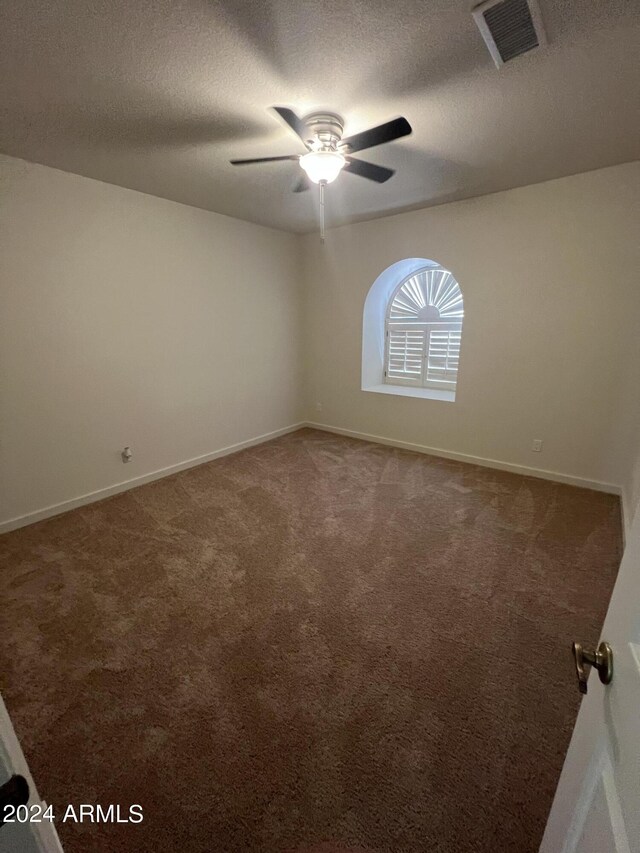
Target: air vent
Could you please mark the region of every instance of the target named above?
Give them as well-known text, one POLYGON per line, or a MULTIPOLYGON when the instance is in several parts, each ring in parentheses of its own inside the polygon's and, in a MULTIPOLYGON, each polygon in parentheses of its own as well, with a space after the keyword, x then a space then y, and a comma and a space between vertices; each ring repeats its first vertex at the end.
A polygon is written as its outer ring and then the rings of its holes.
POLYGON ((538 6, 535 0, 488 0, 475 8, 472 13, 477 25, 497 67, 547 42, 538 6))

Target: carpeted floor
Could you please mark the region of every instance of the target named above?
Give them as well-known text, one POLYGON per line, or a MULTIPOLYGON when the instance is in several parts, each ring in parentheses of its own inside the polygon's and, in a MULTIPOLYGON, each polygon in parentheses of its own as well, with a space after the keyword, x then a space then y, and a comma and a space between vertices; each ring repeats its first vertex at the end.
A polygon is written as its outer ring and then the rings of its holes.
POLYGON ((579 703, 569 648, 571 641, 596 642, 621 555, 619 505, 612 496, 398 450, 310 430, 302 431, 1 537, 3 591, 2 690, 41 793, 60 813, 69 803, 142 804, 143 824, 58 825, 67 853, 198 851, 372 851, 462 853, 537 850, 579 703))

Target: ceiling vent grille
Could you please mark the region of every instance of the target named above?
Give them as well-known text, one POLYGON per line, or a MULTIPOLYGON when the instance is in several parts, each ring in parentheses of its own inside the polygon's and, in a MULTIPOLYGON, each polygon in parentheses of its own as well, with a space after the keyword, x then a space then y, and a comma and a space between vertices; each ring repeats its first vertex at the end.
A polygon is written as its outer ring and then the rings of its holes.
POLYGON ((488 0, 475 8, 472 13, 477 25, 497 67, 547 42, 538 6, 535 0, 488 0))

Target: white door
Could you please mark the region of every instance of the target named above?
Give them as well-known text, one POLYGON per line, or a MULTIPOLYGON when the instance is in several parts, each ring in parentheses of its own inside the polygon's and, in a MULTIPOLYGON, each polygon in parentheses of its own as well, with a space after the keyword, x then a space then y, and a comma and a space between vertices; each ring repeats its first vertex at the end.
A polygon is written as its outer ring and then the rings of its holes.
POLYGON ((541 846, 540 853, 640 853, 640 508, 631 528, 601 637, 575 637, 575 641, 596 649, 600 639, 609 643, 613 652, 613 679, 606 687, 599 681, 599 673, 592 669, 588 679, 588 692, 583 699, 541 846))
POLYGON ((26 808, 14 809, 10 807, 4 807, 2 816, 5 822, 0 828, 0 853, 62 853, 62 848, 53 822, 44 817, 47 806, 39 797, 3 701, 0 696, 0 787, 14 775, 23 776, 29 787, 29 798, 26 808))

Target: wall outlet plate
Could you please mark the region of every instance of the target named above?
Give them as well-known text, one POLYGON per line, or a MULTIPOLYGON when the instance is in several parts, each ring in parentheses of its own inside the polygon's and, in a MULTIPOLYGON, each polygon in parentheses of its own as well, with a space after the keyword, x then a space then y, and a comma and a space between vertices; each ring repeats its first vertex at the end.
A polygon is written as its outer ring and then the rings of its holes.
POLYGON ((532 451, 537 452, 541 452, 542 450, 543 445, 543 441, 540 439, 534 439, 532 443, 532 451))

